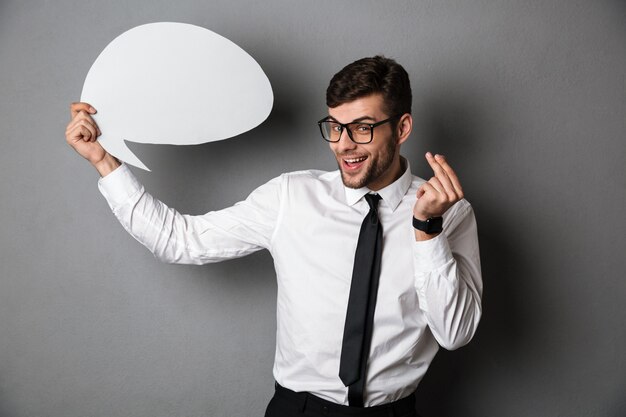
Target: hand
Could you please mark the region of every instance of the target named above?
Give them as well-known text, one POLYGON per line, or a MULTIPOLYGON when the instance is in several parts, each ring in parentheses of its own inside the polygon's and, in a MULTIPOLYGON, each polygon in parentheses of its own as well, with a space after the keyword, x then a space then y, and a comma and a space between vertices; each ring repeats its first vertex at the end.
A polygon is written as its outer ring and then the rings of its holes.
POLYGON ((96 113, 96 109, 87 103, 76 102, 70 105, 71 119, 67 126, 65 134, 67 143, 79 154, 86 159, 104 176, 121 164, 105 150, 97 140, 97 137, 101 135, 100 130, 91 115, 96 113))
POLYGON ((417 200, 413 212, 414 217, 420 220, 426 220, 431 217, 437 217, 441 216, 454 204, 464 197, 462 189, 457 176, 443 155, 433 155, 428 151, 426 158, 435 175, 426 182, 420 186, 417 192, 417 200))

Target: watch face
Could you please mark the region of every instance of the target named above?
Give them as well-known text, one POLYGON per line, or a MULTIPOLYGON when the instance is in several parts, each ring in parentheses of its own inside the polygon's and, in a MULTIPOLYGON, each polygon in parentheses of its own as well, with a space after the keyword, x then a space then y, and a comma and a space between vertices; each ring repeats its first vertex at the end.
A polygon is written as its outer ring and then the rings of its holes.
POLYGON ((428 219, 428 231, 425 233, 437 233, 441 231, 441 220, 440 222, 441 217, 437 217, 439 218, 432 219, 428 219))
POLYGON ((430 234, 442 232, 442 225, 443 221, 442 217, 437 217, 435 218, 430 218, 427 220, 427 224, 428 224, 426 233, 430 234))

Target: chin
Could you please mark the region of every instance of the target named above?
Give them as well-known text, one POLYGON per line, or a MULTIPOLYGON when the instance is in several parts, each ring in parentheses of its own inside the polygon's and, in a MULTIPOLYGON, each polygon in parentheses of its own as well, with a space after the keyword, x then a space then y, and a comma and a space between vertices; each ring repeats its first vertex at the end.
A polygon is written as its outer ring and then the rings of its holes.
POLYGON ((367 185, 366 182, 367 175, 363 175, 355 176, 346 175, 341 169, 341 175, 342 181, 345 186, 349 188, 358 189, 363 187, 367 185))
POLYGON ((342 176, 342 181, 345 187, 355 189, 363 188, 361 187, 363 186, 358 183, 347 182, 345 178, 345 177, 342 176))

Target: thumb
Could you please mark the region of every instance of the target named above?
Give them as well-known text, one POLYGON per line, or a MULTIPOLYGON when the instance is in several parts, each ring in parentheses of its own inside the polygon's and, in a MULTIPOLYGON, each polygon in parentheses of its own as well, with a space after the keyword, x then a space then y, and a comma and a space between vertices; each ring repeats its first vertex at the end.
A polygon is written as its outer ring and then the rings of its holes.
POLYGON ((416 194, 418 199, 424 195, 425 194, 425 190, 424 183, 423 185, 419 187, 416 194))

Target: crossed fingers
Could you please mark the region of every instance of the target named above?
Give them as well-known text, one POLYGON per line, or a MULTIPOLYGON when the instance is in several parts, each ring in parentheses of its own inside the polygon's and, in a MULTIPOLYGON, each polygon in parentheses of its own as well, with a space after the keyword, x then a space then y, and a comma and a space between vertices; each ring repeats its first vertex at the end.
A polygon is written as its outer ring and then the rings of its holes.
POLYGON ((415 211, 416 216, 425 217, 433 217, 441 215, 456 202, 464 198, 463 191, 458 178, 456 174, 443 155, 433 155, 428 151, 426 158, 434 173, 432 177, 420 187, 417 194, 418 200, 416 204, 415 211))
POLYGON ((433 170, 435 176, 430 179, 429 182, 439 193, 446 194, 450 200, 458 201, 463 198, 463 191, 457 176, 456 174, 443 155, 437 155, 433 156, 429 151, 426 155, 426 159, 433 170))

